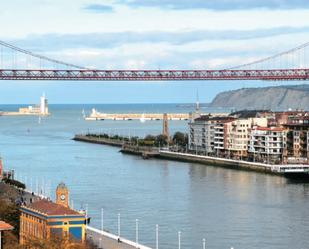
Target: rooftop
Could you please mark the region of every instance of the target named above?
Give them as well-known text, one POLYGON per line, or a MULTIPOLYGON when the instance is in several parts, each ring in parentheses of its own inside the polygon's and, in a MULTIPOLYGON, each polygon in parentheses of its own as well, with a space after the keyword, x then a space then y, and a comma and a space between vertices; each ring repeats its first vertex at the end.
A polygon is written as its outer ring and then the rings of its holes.
POLYGON ((222 121, 220 122, 228 121, 232 121, 236 119, 234 117, 224 116, 215 116, 207 115, 203 115, 200 117, 195 119, 195 121, 222 121))
POLYGON ((267 131, 273 131, 278 132, 285 131, 285 130, 284 128, 276 127, 255 127, 257 128, 253 128, 252 130, 256 130, 267 131))
POLYGON ((24 206, 23 208, 36 212, 43 214, 47 216, 58 216, 56 215, 63 216, 69 215, 76 216, 81 216, 82 214, 76 211, 69 208, 45 199, 43 199, 32 203, 27 206, 24 206))
POLYGON ((14 227, 7 223, 3 221, 0 221, 0 231, 2 231, 13 230, 14 228, 14 227))

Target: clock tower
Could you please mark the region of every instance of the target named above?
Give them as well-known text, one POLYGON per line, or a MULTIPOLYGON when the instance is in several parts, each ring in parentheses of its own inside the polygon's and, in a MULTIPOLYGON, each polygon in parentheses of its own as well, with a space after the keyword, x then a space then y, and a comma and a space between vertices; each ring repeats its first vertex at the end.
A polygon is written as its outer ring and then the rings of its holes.
POLYGON ((56 191, 56 203, 66 207, 69 207, 69 193, 68 189, 64 183, 61 183, 57 186, 56 191))

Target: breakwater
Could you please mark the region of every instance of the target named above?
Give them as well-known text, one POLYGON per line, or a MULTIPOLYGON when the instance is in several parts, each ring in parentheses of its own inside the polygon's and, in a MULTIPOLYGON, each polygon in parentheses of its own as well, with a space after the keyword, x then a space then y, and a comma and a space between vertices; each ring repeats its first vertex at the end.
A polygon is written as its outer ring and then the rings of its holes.
POLYGON ((121 147, 120 152, 124 153, 137 155, 141 156, 145 159, 156 156, 159 156, 159 148, 150 146, 141 146, 136 144, 132 144, 127 141, 123 139, 118 139, 96 136, 98 135, 75 135, 74 139, 73 140, 82 142, 93 143, 97 144, 108 145, 117 147, 121 147))
POLYGON ((120 139, 114 139, 102 137, 97 136, 79 135, 75 135, 73 139, 73 140, 83 142, 98 144, 108 145, 118 147, 122 147, 122 146, 124 143, 124 141, 120 139))

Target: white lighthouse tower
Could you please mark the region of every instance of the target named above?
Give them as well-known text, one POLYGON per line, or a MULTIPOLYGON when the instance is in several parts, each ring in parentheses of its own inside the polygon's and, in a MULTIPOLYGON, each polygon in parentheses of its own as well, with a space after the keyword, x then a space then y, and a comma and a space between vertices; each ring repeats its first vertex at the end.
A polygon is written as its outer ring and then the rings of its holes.
POLYGON ((48 104, 47 100, 45 96, 45 93, 43 93, 43 94, 40 98, 40 114, 44 115, 48 115, 48 104))

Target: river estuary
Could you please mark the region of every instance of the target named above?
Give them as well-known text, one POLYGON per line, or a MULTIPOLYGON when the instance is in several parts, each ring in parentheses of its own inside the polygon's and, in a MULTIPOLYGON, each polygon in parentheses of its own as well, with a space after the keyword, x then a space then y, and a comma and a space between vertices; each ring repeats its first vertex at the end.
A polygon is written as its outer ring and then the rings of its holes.
MULTIPOLYGON (((87 112, 93 106, 57 105, 50 107, 52 115, 39 122, 37 117, 0 117, 0 150, 5 167, 15 169, 18 177, 24 180, 32 188, 43 183, 51 194, 59 182, 64 181, 70 189, 70 195, 76 209, 88 206, 92 226, 100 228, 101 208, 104 208, 104 228, 117 234, 117 214, 121 213, 121 235, 135 241, 135 219, 139 219, 139 242, 154 248, 155 242, 155 225, 159 223, 159 248, 168 249, 177 248, 178 238, 178 231, 181 231, 182 248, 194 249, 202 248, 202 239, 206 238, 206 248, 221 249, 233 247, 237 249, 303 249, 308 248, 307 238, 309 234, 309 183, 292 181, 283 177, 251 172, 233 170, 195 164, 158 160, 144 160, 138 157, 119 153, 118 148, 78 142, 71 140, 75 133, 91 131, 98 131, 116 134, 144 135, 151 133, 161 133, 161 121, 157 121, 141 123, 137 121, 113 121, 87 122, 82 119, 81 112, 84 107, 87 112)), ((178 108, 174 105, 120 106, 115 105, 111 106, 96 106, 101 111, 108 110, 118 112, 125 111, 156 112, 168 111, 181 112, 190 110, 178 108)), ((170 121, 171 133, 178 130, 185 131, 187 121, 170 121)), ((13 109, 17 106, 2 106, 1 109, 13 109)))

